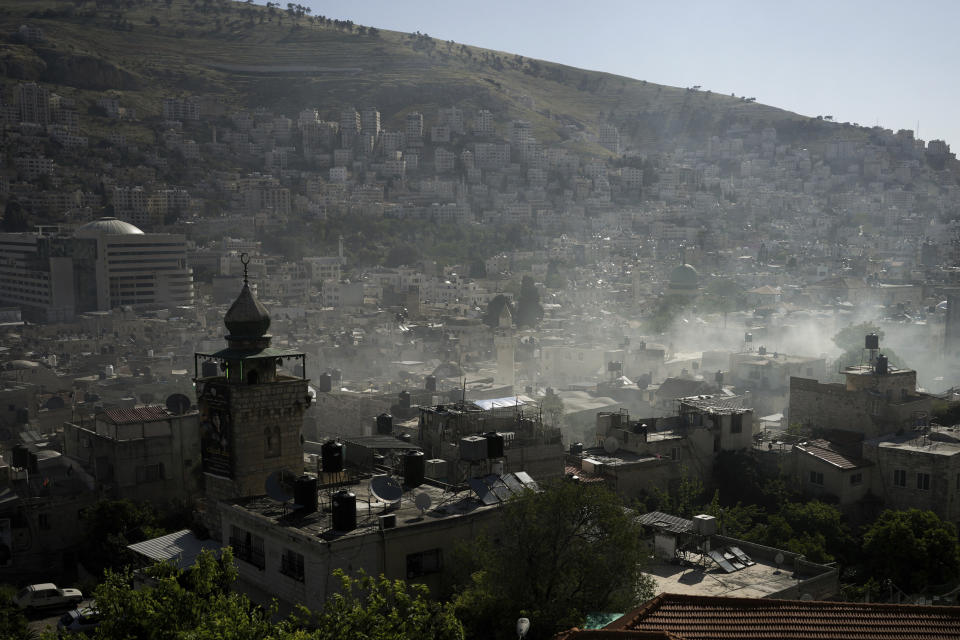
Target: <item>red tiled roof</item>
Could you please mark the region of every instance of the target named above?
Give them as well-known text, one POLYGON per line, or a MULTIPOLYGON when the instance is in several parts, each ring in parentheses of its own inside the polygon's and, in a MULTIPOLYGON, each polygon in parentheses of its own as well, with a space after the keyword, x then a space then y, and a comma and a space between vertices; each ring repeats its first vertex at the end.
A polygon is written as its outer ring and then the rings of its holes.
POLYGON ((556 635, 553 640, 684 640, 668 632, 660 631, 652 631, 646 632, 627 630, 613 630, 609 629, 589 630, 572 629, 556 635))
POLYGON ((860 467, 867 466, 864 462, 855 458, 840 453, 829 441, 820 439, 810 441, 796 445, 795 448, 806 453, 842 469, 854 469, 860 467))
MULTIPOLYGON (((664 593, 608 625, 605 629, 636 632, 666 631, 686 640, 825 640, 955 640, 960 638, 960 607, 759 599, 669 594, 664 593)), ((580 640, 581 636, 572 634, 571 640, 580 640)), ((625 634, 624 638, 644 637, 625 634)))
POLYGON ((159 420, 164 420, 170 417, 171 413, 163 405, 155 405, 133 408, 118 408, 108 409, 103 412, 106 419, 117 425, 156 421, 159 420))

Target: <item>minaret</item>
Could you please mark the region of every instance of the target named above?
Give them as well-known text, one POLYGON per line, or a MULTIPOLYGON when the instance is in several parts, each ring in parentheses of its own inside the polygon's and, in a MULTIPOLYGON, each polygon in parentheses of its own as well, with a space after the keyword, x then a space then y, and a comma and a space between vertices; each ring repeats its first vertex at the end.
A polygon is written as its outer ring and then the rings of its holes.
POLYGON ((495 376, 495 384, 515 386, 515 340, 512 325, 512 316, 507 304, 504 304, 495 331, 494 340, 497 356, 497 368, 495 376))
POLYGON ((304 354, 273 348, 268 330, 272 321, 266 309, 256 298, 249 287, 247 272, 248 257, 243 253, 244 281, 242 290, 224 317, 227 347, 213 354, 195 353, 195 384, 200 415, 202 460, 206 503, 205 522, 214 538, 222 539, 226 536, 220 529, 219 502, 265 493, 265 480, 273 471, 284 470, 300 476, 303 470, 301 433, 303 413, 310 404, 304 354), (302 373, 298 377, 277 372, 279 365, 287 365, 291 371, 302 373))

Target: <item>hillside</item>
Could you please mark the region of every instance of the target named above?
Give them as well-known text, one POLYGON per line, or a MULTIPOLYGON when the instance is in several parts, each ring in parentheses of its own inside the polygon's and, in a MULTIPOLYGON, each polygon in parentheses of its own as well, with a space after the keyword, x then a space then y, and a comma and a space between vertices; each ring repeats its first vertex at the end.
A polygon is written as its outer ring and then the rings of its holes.
MULTIPOLYGON (((387 127, 398 125, 407 111, 433 112, 436 108, 455 104, 463 109, 488 108, 503 122, 516 117, 530 121, 539 140, 548 145, 575 137, 576 131, 594 132, 601 121, 617 124, 625 135, 626 150, 652 151, 675 146, 688 138, 701 143, 705 137, 734 123, 772 123, 789 136, 790 126, 811 120, 746 99, 661 85, 438 40, 423 34, 405 34, 340 23, 299 12, 236 2, 169 0, 144 0, 59 3, 13 0, 0 8, 0 34, 12 34, 24 23, 43 29, 44 41, 26 44, 11 36, 0 47, 0 65, 5 81, 38 80, 87 108, 107 90, 143 117, 159 116, 162 96, 195 94, 204 97, 206 114, 262 106, 290 116, 307 107, 333 112, 345 105, 377 105, 387 127)), ((592 152, 607 153, 598 146, 592 152)))

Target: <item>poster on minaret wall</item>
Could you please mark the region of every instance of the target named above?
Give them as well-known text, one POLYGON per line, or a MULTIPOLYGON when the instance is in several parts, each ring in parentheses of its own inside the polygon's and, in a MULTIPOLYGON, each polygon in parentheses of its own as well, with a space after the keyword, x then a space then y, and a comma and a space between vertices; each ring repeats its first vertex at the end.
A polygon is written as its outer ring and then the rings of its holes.
POLYGON ((202 400, 199 404, 200 412, 202 463, 204 472, 227 478, 233 478, 232 459, 232 422, 229 407, 228 389, 211 386, 204 390, 202 400))

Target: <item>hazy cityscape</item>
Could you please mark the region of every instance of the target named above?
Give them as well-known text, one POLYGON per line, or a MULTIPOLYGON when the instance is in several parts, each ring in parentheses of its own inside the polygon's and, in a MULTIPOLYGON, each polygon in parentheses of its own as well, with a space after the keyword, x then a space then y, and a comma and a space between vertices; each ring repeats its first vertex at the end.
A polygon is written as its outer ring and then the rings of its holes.
POLYGON ((0 637, 183 638, 886 638, 960 638, 960 164, 945 139, 920 139, 918 132, 799 114, 699 85, 674 87, 321 15, 319 6, 215 0, 23 1, 0 10, 0 637))

